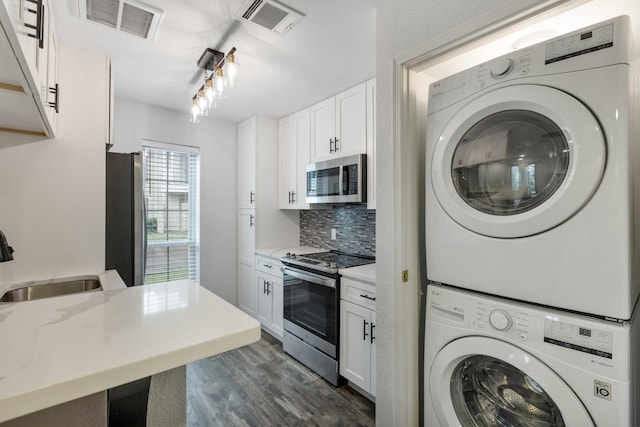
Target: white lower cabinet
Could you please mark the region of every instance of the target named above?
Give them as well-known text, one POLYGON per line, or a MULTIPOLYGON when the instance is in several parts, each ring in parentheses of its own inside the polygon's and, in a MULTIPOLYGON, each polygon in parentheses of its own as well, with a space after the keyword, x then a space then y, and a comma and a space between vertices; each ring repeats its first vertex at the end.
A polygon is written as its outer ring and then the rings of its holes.
POLYGON ((260 321, 262 327, 278 338, 282 339, 283 333, 283 277, 280 269, 281 265, 279 261, 271 258, 260 256, 256 256, 256 262, 255 279, 257 298, 257 312, 255 317, 260 321))
POLYGON ((375 303, 375 286, 364 282, 343 278, 341 282, 340 323, 340 374, 351 383, 372 396, 375 396, 376 333, 375 324, 376 320, 375 303))

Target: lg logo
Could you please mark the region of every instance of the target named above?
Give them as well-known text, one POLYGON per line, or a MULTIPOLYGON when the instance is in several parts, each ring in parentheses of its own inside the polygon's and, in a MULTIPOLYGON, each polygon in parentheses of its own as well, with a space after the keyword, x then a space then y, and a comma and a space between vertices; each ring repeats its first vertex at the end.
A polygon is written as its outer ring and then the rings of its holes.
POLYGON ((607 400, 611 401, 611 384, 603 382, 596 380, 594 380, 594 395, 597 397, 607 400))

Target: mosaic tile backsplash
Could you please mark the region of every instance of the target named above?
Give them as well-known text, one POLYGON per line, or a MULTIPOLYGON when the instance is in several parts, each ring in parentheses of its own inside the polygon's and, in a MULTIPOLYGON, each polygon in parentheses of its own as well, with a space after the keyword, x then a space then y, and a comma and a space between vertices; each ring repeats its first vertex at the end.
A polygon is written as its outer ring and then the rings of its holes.
POLYGON ((300 210, 300 244, 324 249, 341 251, 366 255, 375 256, 376 246, 375 224, 376 220, 375 210, 368 210, 365 205, 345 205, 330 209, 312 210, 300 210), (336 229, 336 240, 331 240, 331 228, 336 229))

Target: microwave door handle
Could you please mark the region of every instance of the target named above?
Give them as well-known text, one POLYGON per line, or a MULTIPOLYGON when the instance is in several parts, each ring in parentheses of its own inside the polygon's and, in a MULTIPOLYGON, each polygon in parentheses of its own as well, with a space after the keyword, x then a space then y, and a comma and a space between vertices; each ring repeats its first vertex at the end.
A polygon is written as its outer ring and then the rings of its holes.
POLYGON ((336 288, 336 283, 335 279, 328 278, 323 276, 317 275, 310 273, 304 273, 285 267, 282 272, 287 275, 290 275, 295 278, 313 283, 327 287, 336 288))
POLYGON ((349 167, 344 165, 341 169, 342 194, 349 194, 349 167))

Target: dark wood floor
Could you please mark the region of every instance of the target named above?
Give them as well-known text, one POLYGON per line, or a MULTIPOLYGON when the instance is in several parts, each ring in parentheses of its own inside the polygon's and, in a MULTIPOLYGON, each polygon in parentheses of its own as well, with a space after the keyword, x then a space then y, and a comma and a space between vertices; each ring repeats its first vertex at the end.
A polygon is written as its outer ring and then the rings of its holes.
POLYGON ((304 366, 283 352, 281 343, 263 331, 261 340, 255 344, 195 362, 187 365, 187 425, 191 427, 210 426, 262 426, 375 426, 375 405, 347 386, 335 388, 304 366))

